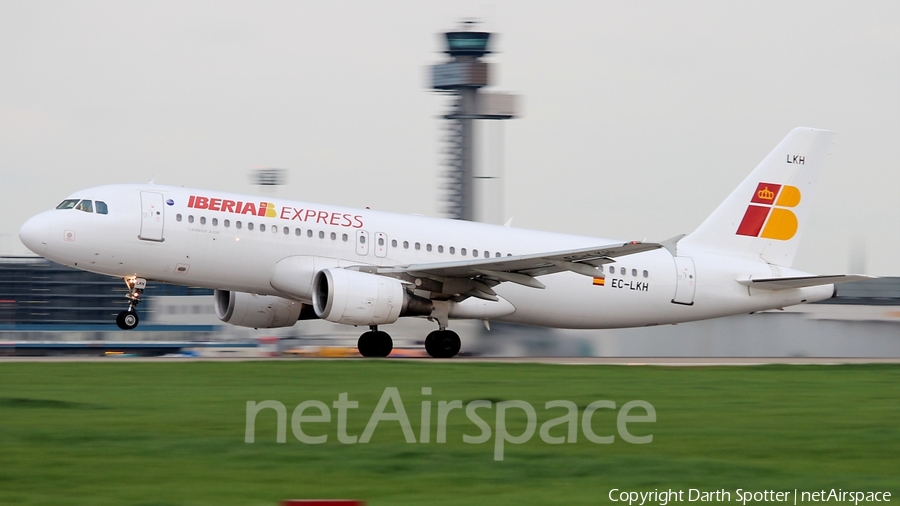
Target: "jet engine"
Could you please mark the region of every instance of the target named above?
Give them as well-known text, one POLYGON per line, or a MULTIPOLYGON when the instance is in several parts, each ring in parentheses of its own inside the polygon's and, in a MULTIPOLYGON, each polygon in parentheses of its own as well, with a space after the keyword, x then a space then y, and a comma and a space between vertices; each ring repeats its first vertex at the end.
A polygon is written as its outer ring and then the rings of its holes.
POLYGON ((394 323, 400 316, 426 316, 431 314, 433 306, 430 300, 410 294, 405 289, 402 282, 393 278, 339 268, 330 268, 319 271, 314 278, 312 299, 315 312, 319 317, 332 322, 350 325, 377 325, 394 323))
POLYGON ((224 322, 238 326, 257 328, 265 328, 288 327, 293 326, 302 317, 301 313, 308 313, 308 306, 305 312, 303 303, 279 297, 221 290, 215 290, 215 308, 218 318, 224 322))

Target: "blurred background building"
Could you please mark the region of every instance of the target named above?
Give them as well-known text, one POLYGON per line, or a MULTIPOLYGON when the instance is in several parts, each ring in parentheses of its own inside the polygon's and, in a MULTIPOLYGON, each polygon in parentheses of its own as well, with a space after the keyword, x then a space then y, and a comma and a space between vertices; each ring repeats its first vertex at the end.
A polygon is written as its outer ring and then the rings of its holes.
POLYGON ((491 144, 484 132, 477 132, 476 127, 486 122, 477 120, 508 120, 519 116, 519 97, 508 93, 489 92, 482 90, 491 84, 494 64, 484 60, 485 56, 492 53, 491 46, 492 33, 478 30, 476 21, 464 21, 459 29, 442 33, 447 47, 444 52, 450 60, 431 66, 431 89, 451 96, 449 111, 442 116, 444 120, 445 163, 442 200, 445 204, 445 215, 450 218, 499 224, 503 218, 502 155, 502 128, 495 132, 491 144))

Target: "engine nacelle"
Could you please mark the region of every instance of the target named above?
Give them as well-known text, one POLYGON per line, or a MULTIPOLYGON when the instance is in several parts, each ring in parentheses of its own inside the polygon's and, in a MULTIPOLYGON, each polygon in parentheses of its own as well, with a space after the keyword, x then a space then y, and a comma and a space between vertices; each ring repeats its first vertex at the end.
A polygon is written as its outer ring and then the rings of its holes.
POLYGON ((402 282, 393 278, 338 268, 330 268, 319 271, 314 278, 312 298, 314 311, 319 317, 332 322, 350 325, 377 325, 394 323, 400 316, 426 316, 431 314, 433 306, 430 300, 409 294, 405 289, 402 282))
POLYGON ((238 326, 257 328, 265 328, 288 327, 293 326, 301 317, 304 307, 302 303, 275 296, 259 295, 241 292, 235 292, 220 290, 215 290, 215 308, 218 318, 224 322, 238 326))

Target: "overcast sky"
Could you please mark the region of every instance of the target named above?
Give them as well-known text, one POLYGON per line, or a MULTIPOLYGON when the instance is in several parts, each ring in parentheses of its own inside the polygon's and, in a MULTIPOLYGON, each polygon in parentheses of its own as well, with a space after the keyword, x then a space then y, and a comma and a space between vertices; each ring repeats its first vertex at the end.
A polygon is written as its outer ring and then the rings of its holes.
POLYGON ((494 88, 523 95, 523 117, 503 124, 504 217, 513 217, 515 226, 624 239, 662 240, 694 229, 794 126, 808 126, 837 131, 795 267, 819 273, 846 272, 851 244, 865 244, 867 273, 900 276, 900 1, 729 2, 393 1, 197 2, 43 2, 5 0, 0 6, 0 252, 21 252, 17 229, 30 216, 51 207, 76 189, 116 182, 145 182, 155 175, 158 183, 255 193, 247 172, 261 166, 288 168, 289 180, 279 197, 440 216, 441 120, 447 98, 427 91, 426 66, 444 59, 438 32, 454 27, 463 16, 484 19, 484 28, 496 32, 494 88))

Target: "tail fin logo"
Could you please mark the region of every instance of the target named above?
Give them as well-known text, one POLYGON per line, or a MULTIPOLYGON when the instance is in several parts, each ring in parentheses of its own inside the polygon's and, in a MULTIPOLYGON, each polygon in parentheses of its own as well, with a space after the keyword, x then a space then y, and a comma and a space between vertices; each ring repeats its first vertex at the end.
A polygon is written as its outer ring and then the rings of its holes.
POLYGON ((787 241, 793 237, 798 229, 798 221, 796 215, 789 209, 799 205, 801 194, 798 187, 761 182, 759 183, 736 233, 740 235, 787 241))
POLYGON ((774 192, 773 192, 766 187, 763 190, 759 190, 757 193, 758 198, 764 200, 773 200, 775 196, 774 192))

